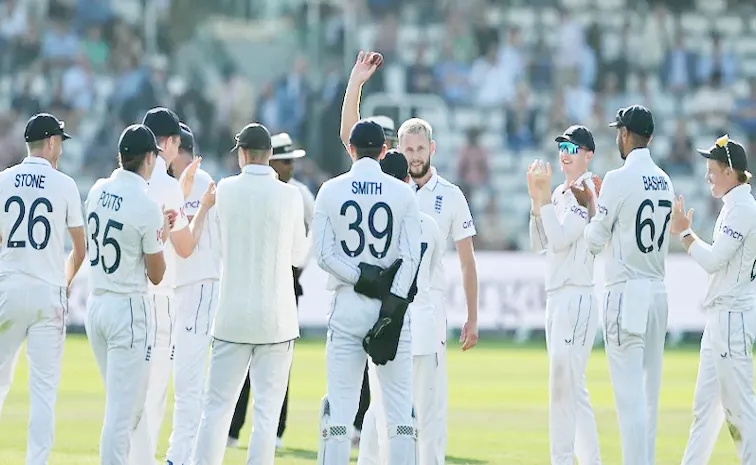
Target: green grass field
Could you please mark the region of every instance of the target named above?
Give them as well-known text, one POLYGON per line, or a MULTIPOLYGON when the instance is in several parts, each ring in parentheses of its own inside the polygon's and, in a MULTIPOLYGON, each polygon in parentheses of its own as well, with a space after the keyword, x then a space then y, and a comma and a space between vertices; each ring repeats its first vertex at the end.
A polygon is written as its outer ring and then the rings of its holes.
MULTIPOLYGON (((466 354, 453 348, 449 353, 450 404, 447 464, 543 465, 548 463, 547 366, 545 351, 537 347, 519 347, 498 343, 484 343, 466 354)), ((98 442, 104 407, 104 391, 92 354, 85 337, 72 334, 68 339, 57 407, 57 425, 55 445, 50 465, 93 465, 98 463, 98 442)), ((302 341, 297 346, 291 380, 289 422, 284 441, 286 447, 278 452, 277 465, 315 464, 319 401, 325 390, 323 345, 320 341, 302 341)), ((680 464, 691 420, 691 405, 698 360, 696 349, 676 349, 666 353, 657 450, 657 465, 680 464)), ((25 358, 21 356, 13 385, 0 419, 0 465, 24 464, 28 411, 27 368, 25 358)), ((606 361, 602 350, 596 349, 588 367, 588 381, 599 429, 604 465, 620 464, 620 443, 606 361)), ((730 438, 723 430, 710 463, 720 465, 738 464, 730 438)), ((159 457, 163 457, 170 432, 171 400, 161 434, 159 457)), ((223 464, 241 464, 245 462, 246 450, 228 450, 223 464)), ((250 417, 242 433, 243 443, 249 438, 250 417)))

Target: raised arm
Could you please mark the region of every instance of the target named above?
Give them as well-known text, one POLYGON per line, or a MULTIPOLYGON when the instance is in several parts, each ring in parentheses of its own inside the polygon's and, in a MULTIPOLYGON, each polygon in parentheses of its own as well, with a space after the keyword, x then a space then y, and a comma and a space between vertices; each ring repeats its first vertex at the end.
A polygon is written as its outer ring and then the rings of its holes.
POLYGON ((558 218, 553 204, 551 203, 540 207, 540 216, 547 241, 547 247, 554 252, 559 252, 567 249, 579 239, 583 234, 584 229, 588 221, 588 209, 579 205, 574 197, 570 196, 568 202, 568 212, 563 221, 558 218))
POLYGON ((584 236, 589 251, 595 255, 599 254, 603 250, 610 239, 612 232, 612 228, 617 218, 619 209, 624 199, 616 172, 611 172, 606 175, 594 206, 594 202, 588 202, 587 208, 590 221, 584 231, 584 236))
POLYGON ((393 282, 390 289, 391 294, 403 298, 407 298, 419 266, 420 262, 422 235, 421 231, 419 207, 414 196, 410 193, 412 197, 402 221, 399 232, 399 258, 402 259, 402 263, 394 278, 393 282))
POLYGON ((376 71, 382 62, 382 57, 378 53, 360 51, 349 78, 342 106, 340 133, 341 140, 346 148, 349 143, 349 139, 352 128, 360 119, 359 105, 360 105, 362 87, 376 71))
POLYGON ((324 185, 316 197, 311 234, 317 262, 320 268, 345 283, 353 285, 356 284, 360 276, 360 271, 358 267, 341 258, 337 252, 337 245, 334 231, 327 212, 327 189, 324 185))
POLYGON ((542 219, 539 212, 535 212, 531 210, 529 225, 529 231, 530 247, 532 251, 540 253, 546 250, 548 243, 542 219))
POLYGON ((166 213, 161 213, 156 205, 148 213, 142 232, 142 251, 144 255, 146 272, 148 278, 152 284, 157 285, 162 281, 166 268, 163 252, 163 243, 162 238, 164 230, 169 228, 169 220, 166 213))

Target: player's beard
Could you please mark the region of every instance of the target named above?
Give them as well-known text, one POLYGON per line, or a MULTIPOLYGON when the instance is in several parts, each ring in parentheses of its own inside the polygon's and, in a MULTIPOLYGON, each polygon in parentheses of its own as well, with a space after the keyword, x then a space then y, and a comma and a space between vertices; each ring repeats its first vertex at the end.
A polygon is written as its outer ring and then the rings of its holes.
POLYGON ((428 159, 418 170, 412 166, 410 166, 410 174, 413 179, 417 179, 422 178, 429 172, 431 164, 430 163, 430 159, 428 159))

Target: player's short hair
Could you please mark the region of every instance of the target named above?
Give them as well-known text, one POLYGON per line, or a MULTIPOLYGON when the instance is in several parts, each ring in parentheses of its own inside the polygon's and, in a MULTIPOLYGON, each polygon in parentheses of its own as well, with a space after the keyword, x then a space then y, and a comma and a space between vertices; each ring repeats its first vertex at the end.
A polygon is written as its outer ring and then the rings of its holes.
POLYGON ((46 140, 38 140, 40 141, 35 141, 26 143, 28 153, 39 151, 44 147, 46 140))
MULTIPOLYGON (((736 169, 732 169, 736 174, 738 183, 743 184, 750 183, 752 179, 752 174, 749 172, 736 169)), ((729 168, 729 163, 719 160, 713 160, 716 162, 723 168, 729 168)))
POLYGON ((382 147, 377 148, 373 147, 369 148, 359 148, 355 147, 355 154, 357 159, 368 158, 377 159, 380 155, 382 151, 382 147))
POLYGON ((258 161, 265 160, 270 153, 271 153, 271 149, 247 149, 240 146, 239 150, 244 150, 246 154, 246 158, 251 160, 258 161))
POLYGON ((432 128, 430 124, 426 121, 420 118, 410 118, 401 125, 398 131, 398 138, 400 139, 406 134, 422 134, 426 135, 429 141, 433 140, 432 128))

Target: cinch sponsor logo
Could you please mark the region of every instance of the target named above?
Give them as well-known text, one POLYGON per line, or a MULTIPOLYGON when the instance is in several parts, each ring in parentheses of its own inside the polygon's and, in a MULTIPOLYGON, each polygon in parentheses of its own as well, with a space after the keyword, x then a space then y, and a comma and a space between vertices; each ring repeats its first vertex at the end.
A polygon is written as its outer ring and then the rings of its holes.
POLYGON ((196 209, 198 208, 200 204, 200 200, 197 200, 193 201, 189 201, 185 202, 184 207, 185 208, 191 208, 196 209))
POLYGON ((588 213, 583 209, 577 206, 573 205, 572 207, 571 205, 571 212, 576 214, 580 216, 581 218, 586 219, 588 218, 588 213))
POLYGON ((722 233, 731 237, 736 240, 743 240, 743 235, 739 232, 736 231, 728 226, 724 225, 723 227, 722 225, 722 233))
POLYGON ((474 226, 473 220, 471 219, 464 222, 463 223, 463 229, 468 229, 474 226))
POLYGON ((604 206, 600 205, 598 205, 598 212, 602 214, 606 214, 608 213, 608 209, 604 206))

